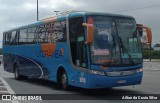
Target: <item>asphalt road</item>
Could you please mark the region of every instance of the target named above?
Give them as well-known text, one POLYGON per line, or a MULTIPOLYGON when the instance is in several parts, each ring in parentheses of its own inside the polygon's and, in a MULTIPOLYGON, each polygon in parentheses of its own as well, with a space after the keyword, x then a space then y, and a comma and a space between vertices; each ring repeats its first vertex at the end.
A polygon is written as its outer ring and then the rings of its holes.
POLYGON ((13 94, 11 93, 20 94, 61 94, 59 95, 54 95, 63 97, 67 96, 71 96, 70 98, 75 97, 73 96, 77 94, 78 98, 82 98, 87 97, 91 99, 91 100, 52 100, 46 101, 48 100, 42 101, 15 101, 17 102, 0 101, 0 103, 54 103, 52 102, 59 103, 59 102, 64 103, 68 102, 75 103, 98 103, 96 102, 105 103, 117 103, 115 102, 124 103, 144 103, 142 102, 149 103, 160 103, 160 100, 100 100, 101 98, 109 95, 113 96, 119 94, 160 94, 160 62, 144 62, 144 72, 143 81, 141 85, 131 86, 121 87, 117 87, 110 89, 89 90, 88 90, 77 88, 73 88, 73 89, 69 91, 59 90, 56 89, 56 85, 55 83, 43 80, 32 79, 26 80, 18 81, 14 79, 14 75, 10 73, 3 71, 3 67, 1 65, 0 68, 0 78, 1 76, 2 80, 0 80, 0 94, 13 94), (88 93, 93 93, 98 95, 88 95, 88 93), (97 100, 93 100, 95 99, 97 99, 97 100), (63 94, 65 95, 60 95, 63 94))

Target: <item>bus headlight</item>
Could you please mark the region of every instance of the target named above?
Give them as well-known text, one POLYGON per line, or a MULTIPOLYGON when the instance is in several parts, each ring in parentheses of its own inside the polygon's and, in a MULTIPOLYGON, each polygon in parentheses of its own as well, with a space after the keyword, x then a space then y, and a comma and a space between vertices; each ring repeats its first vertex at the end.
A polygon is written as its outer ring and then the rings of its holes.
POLYGON ((105 73, 103 71, 91 70, 90 71, 91 74, 101 75, 105 75, 105 73))
POLYGON ((138 73, 143 71, 143 68, 138 69, 136 70, 137 72, 138 73))

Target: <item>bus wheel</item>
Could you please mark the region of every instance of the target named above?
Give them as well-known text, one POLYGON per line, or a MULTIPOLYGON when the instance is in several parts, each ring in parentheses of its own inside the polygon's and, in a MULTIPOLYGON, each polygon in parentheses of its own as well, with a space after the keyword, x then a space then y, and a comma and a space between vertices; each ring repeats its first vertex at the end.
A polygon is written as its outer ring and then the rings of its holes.
POLYGON ((14 71, 15 79, 18 80, 20 79, 19 70, 19 68, 16 64, 14 67, 14 71))
POLYGON ((61 76, 61 80, 62 88, 66 90, 70 89, 69 88, 68 83, 68 79, 67 75, 65 71, 64 70, 61 76))
POLYGON ((18 65, 15 65, 14 68, 14 72, 15 78, 16 80, 20 80, 26 78, 24 76, 20 75, 19 70, 19 69, 18 65))

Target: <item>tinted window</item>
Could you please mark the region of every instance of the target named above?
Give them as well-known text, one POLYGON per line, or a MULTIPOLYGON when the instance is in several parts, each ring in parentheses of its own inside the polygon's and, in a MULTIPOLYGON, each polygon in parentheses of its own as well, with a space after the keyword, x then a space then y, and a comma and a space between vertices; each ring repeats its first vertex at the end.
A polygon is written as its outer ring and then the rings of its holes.
POLYGON ((11 32, 7 32, 6 34, 5 32, 5 45, 10 45, 11 36, 11 32))
POLYGON ((66 40, 66 22, 64 21, 61 21, 57 22, 53 23, 53 22, 38 26, 37 27, 37 32, 36 32, 38 35, 38 42, 41 43, 55 42, 59 41, 57 42, 65 42, 66 40))
POLYGON ((38 42, 41 43, 45 43, 49 42, 49 38, 50 38, 49 34, 48 25, 46 23, 45 25, 41 25, 37 27, 37 28, 38 42))
POLYGON ((5 45, 5 33, 3 33, 3 45, 5 45))
POLYGON ((17 38, 16 31, 12 31, 10 43, 12 45, 16 45, 17 43, 17 38))
POLYGON ((21 31, 20 29, 19 40, 19 44, 26 44, 27 40, 27 29, 22 29, 21 31))
POLYGON ((36 27, 32 27, 28 29, 28 37, 27 42, 28 44, 32 44, 36 43, 36 32, 35 34, 36 30, 36 27))
POLYGON ((66 40, 66 21, 58 21, 60 22, 55 22, 53 28, 52 41, 54 42, 58 41, 59 42, 65 42, 66 40))

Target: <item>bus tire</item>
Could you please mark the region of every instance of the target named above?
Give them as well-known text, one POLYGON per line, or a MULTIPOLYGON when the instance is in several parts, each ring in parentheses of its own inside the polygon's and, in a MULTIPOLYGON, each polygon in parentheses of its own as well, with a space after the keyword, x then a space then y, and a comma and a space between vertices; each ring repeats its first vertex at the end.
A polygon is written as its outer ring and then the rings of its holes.
POLYGON ((28 77, 20 75, 19 70, 19 68, 17 64, 15 64, 14 67, 14 75, 16 80, 28 79, 26 78, 28 77))
POLYGON ((14 67, 14 75, 16 80, 20 80, 21 78, 21 77, 19 73, 19 69, 18 65, 15 64, 14 67))
POLYGON ((69 89, 68 80, 67 74, 64 70, 61 75, 61 83, 62 89, 67 90, 69 89))

